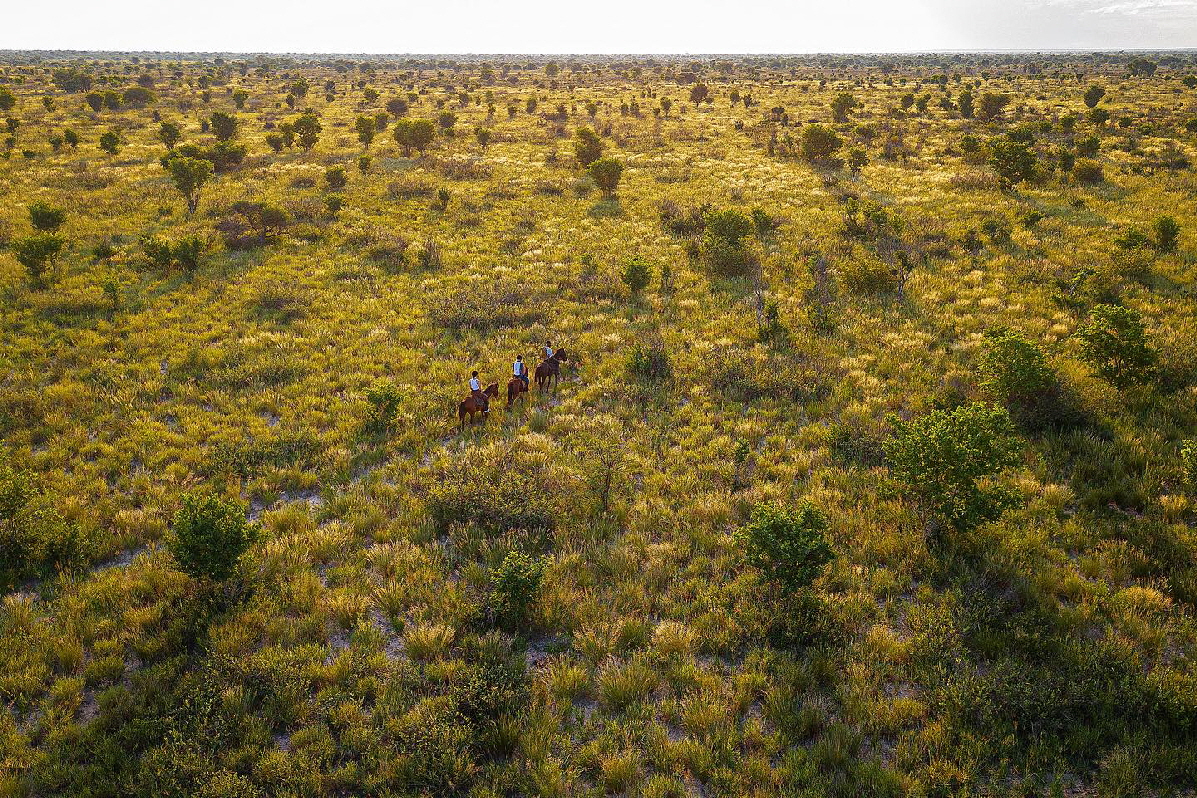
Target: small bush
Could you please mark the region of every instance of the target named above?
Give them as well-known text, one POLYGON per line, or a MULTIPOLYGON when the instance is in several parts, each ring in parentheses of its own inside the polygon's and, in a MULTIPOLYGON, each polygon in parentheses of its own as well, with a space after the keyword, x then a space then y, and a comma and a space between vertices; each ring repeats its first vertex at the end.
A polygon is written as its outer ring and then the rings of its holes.
POLYGON ((991 331, 987 334, 981 361, 982 385, 1009 408, 1017 408, 1022 413, 1032 412, 1041 399, 1056 387, 1056 379, 1041 349, 1019 333, 1008 329, 991 331))
POLYGON ((634 380, 644 384, 653 385, 662 385, 672 380, 672 367, 670 359, 662 343, 657 341, 646 344, 637 344, 634 348, 629 357, 627 368, 630 377, 634 380))
POLYGON ((70 567, 81 562, 84 542, 79 526, 63 519, 53 506, 33 473, 15 469, 0 458, 0 590, 7 592, 22 580, 70 567))
POLYGON ((780 587, 788 595, 807 587, 820 576, 826 565, 835 557, 825 536, 828 523, 823 513, 809 501, 804 501, 795 508, 788 508, 773 504, 759 505, 753 509, 750 522, 737 533, 737 539, 743 549, 745 561, 761 572, 766 579, 780 587))
POLYGON ((1020 446, 1007 410, 981 403, 972 403, 949 411, 938 410, 909 422, 895 422, 895 435, 883 446, 893 474, 911 488, 922 504, 935 518, 959 529, 967 528, 996 516, 1004 507, 1008 498, 1002 491, 981 486, 978 481, 996 476, 1018 462, 1020 446))
POLYGON ((246 521, 244 506, 213 494, 187 494, 182 497, 182 506, 175 516, 169 548, 180 570, 194 578, 219 582, 228 579, 233 573, 242 555, 256 538, 256 527, 246 521))
POLYGON ((62 208, 56 208, 40 202, 29 204, 28 211, 32 225, 38 231, 44 233, 55 233, 65 223, 66 213, 62 208))
POLYGON ((542 559, 531 557, 521 552, 513 551, 507 554, 499 566, 491 570, 491 597, 490 606, 497 623, 507 629, 514 630, 528 623, 533 608, 537 602, 545 564, 542 559))
POLYGON ((1075 180, 1079 183, 1089 185, 1098 184, 1104 182, 1104 172, 1102 166, 1093 160, 1086 159, 1084 160, 1078 160, 1074 165, 1072 174, 1075 180))
POLYGON ((644 260, 638 257, 634 257, 628 263, 620 278, 633 294, 637 294, 647 288, 651 280, 652 272, 651 266, 644 260))
POLYGON ((370 406, 366 422, 367 428, 376 431, 383 431, 391 429, 395 421, 396 414, 402 405, 403 397, 401 390, 398 386, 390 382, 379 382, 367 389, 366 397, 370 406))
POLYGON ((325 179, 328 186, 331 190, 341 190, 347 185, 348 179, 345 168, 341 166, 335 166, 327 169, 325 173, 325 179))
POLYGON ((1153 378, 1157 354, 1148 341, 1142 316, 1132 309, 1117 305, 1102 304, 1095 306, 1075 334, 1080 344, 1082 358, 1093 367, 1102 378, 1119 389, 1147 383, 1153 378))

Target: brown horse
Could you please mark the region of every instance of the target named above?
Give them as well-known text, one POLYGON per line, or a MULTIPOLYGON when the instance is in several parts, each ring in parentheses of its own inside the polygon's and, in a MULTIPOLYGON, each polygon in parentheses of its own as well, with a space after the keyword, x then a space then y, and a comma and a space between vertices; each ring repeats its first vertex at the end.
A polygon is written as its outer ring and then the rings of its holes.
POLYGON ((512 405, 520 395, 528 392, 528 387, 522 379, 518 377, 512 377, 509 381, 507 387, 507 408, 510 409, 512 405))
POLYGON ((553 357, 544 359, 535 369, 535 378, 538 389, 544 389, 552 380, 552 385, 555 391, 559 379, 560 371, 560 364, 567 361, 566 349, 562 348, 554 353, 553 357))
MULTIPOLYGON (((467 414, 472 425, 475 415, 482 412, 484 421, 486 411, 482 405, 477 401, 472 393, 466 399, 459 403, 458 412, 459 424, 464 425, 467 414)), ((488 397, 499 398, 499 390, 498 383, 490 383, 483 391, 484 396, 488 397)))

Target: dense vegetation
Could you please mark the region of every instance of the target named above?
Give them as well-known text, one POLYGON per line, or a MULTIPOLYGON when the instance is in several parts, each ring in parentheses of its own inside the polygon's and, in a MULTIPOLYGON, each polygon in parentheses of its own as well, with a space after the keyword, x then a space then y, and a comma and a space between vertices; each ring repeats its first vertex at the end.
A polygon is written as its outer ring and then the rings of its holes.
POLYGON ((834 795, 1180 795, 1197 781, 1197 171, 1197 58, 1191 54, 680 59, 314 59, 13 53, 0 66, 0 303, 0 796, 834 795), (537 391, 459 431, 455 413, 472 369, 505 386, 514 354, 530 359, 546 339, 569 350, 557 391, 537 391))

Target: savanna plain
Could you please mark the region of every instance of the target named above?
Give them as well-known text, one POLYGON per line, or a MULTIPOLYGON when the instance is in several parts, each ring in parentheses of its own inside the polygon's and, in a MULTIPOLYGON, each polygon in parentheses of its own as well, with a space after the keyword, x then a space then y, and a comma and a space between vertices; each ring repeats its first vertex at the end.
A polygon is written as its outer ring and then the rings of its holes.
POLYGON ((0 796, 976 796, 1192 796, 1197 775, 1197 57, 1192 52, 763 57, 344 57, 3 52, 0 61, 0 591, 0 796), (546 340, 559 352, 559 377, 508 398, 515 355, 538 366, 546 340), (458 417, 471 371, 498 388, 486 414, 458 417))

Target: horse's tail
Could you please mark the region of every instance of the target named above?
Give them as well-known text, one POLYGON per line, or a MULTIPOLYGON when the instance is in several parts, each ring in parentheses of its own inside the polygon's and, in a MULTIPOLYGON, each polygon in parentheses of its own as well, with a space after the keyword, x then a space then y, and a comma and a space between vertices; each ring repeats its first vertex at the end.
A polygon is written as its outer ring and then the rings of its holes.
POLYGON ((458 409, 458 418, 460 423, 464 423, 464 421, 466 414, 465 402, 460 402, 458 409))

